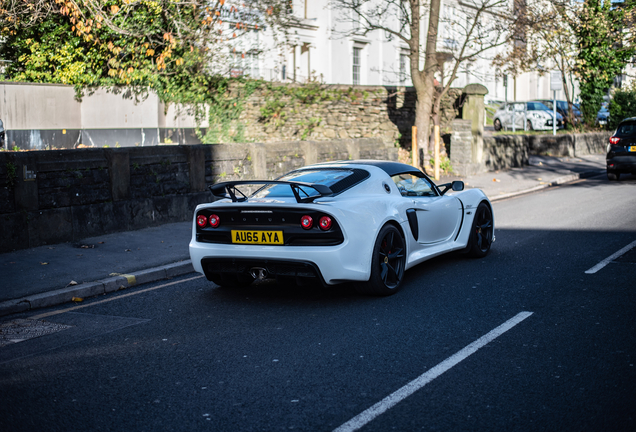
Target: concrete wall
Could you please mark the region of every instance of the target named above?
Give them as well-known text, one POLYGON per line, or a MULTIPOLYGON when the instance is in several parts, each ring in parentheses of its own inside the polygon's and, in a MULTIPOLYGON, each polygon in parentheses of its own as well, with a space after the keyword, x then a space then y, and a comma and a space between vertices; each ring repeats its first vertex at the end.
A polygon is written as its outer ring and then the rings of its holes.
POLYGON ((206 186, 221 181, 241 179, 272 179, 298 167, 317 162, 344 159, 376 159, 397 160, 397 148, 378 139, 361 139, 357 140, 336 140, 329 142, 298 142, 139 147, 125 148, 58 150, 31 152, 0 152, 0 253, 12 250, 70 241, 77 241, 86 237, 153 226, 164 223, 190 220, 197 204, 212 200, 206 186))
POLYGON ((0 117, 3 121, 6 129, 29 130, 35 129, 52 130, 60 130, 65 129, 70 130, 82 128, 81 115, 81 105, 74 97, 74 90, 72 86, 49 84, 26 84, 2 82, 0 86, 0 117))
MULTIPOLYGON (((157 95, 151 93, 144 99, 135 101, 132 94, 121 91, 113 93, 102 88, 85 95, 80 102, 76 99, 74 87, 66 85, 0 82, 0 116, 6 130, 6 148, 11 149, 15 147, 32 150, 67 149, 82 147, 119 147, 156 145, 165 142, 188 144, 201 143, 194 132, 195 120, 186 111, 172 105, 167 107, 159 101, 157 95)), ((208 127, 205 120, 200 127, 208 127)))

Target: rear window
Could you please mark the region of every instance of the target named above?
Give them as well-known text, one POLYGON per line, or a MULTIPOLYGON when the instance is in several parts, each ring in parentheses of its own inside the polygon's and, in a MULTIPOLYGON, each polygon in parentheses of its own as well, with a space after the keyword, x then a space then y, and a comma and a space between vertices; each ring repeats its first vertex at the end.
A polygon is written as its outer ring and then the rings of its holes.
MULTIPOLYGON (((342 169, 327 168, 323 169, 315 169, 294 171, 276 179, 282 181, 292 181, 326 185, 336 194, 345 190, 366 179, 370 175, 367 171, 360 169, 342 169)), ((280 198, 285 197, 294 197, 293 193, 291 189, 288 185, 269 185, 257 191, 253 196, 257 198, 274 197, 280 198)), ((314 188, 301 188, 301 196, 311 197, 319 195, 314 188)))
POLYGON ((528 105, 528 110, 549 110, 549 108, 545 105, 543 103, 537 102, 529 102, 528 105))
POLYGON ((628 121, 630 122, 621 123, 618 127, 615 136, 620 137, 627 137, 636 136, 636 121, 628 121))

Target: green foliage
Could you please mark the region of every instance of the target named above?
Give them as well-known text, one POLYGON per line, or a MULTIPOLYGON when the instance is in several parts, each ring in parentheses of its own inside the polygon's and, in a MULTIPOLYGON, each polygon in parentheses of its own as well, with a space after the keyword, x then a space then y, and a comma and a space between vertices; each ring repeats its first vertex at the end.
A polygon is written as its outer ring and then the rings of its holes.
POLYGON ((297 125, 301 126, 302 133, 301 134, 301 140, 305 140, 313 131, 317 127, 319 126, 322 120, 320 118, 312 117, 310 119, 297 122, 297 125))
POLYGON ((609 105, 610 116, 608 125, 609 129, 615 129, 618 125, 619 122, 628 117, 636 117, 636 86, 631 87, 633 88, 624 90, 620 89, 615 91, 609 105))
POLYGON ((0 80, 48 83, 61 83, 75 86, 78 99, 85 92, 100 87, 116 91, 119 85, 136 98, 143 98, 153 90, 166 105, 171 103, 184 105, 200 122, 206 114, 206 106, 212 106, 223 98, 222 81, 210 71, 211 63, 224 64, 225 52, 236 43, 234 39, 267 23, 278 23, 281 29, 290 18, 275 0, 252 0, 249 4, 249 22, 236 22, 236 28, 227 33, 221 20, 222 12, 236 7, 219 0, 210 2, 199 0, 184 3, 174 1, 84 0, 80 2, 69 0, 21 0, 0 3, 0 58, 6 61, 0 80))
POLYGON ((258 88, 262 85, 262 81, 258 80, 249 80, 242 78, 238 78, 230 79, 216 76, 211 81, 211 85, 207 90, 207 99, 205 102, 208 107, 208 119, 209 125, 205 135, 199 134, 199 138, 205 143, 232 142, 240 142, 245 140, 244 132, 246 128, 239 121, 240 116, 244 108, 245 102, 254 92, 258 88))
POLYGON ((281 126, 286 123, 287 117, 287 113, 282 110, 286 107, 286 103, 275 99, 271 99, 266 102, 265 106, 260 109, 261 116, 260 120, 267 123, 272 124, 277 128, 281 126))
POLYGON ((586 0, 579 14, 579 24, 573 29, 578 41, 579 51, 577 58, 576 72, 580 82, 581 107, 585 123, 592 126, 595 122, 597 113, 600 108, 603 98, 615 77, 621 73, 627 63, 636 53, 633 44, 629 41, 624 39, 624 28, 630 25, 626 17, 631 16, 634 6, 630 4, 624 7, 613 7, 611 2, 599 0, 586 0))
MULTIPOLYGON (((440 156, 440 173, 450 174, 454 171, 449 158, 446 156, 440 156)), ((435 168, 435 162, 434 155, 432 154, 430 155, 431 159, 430 162, 433 169, 435 168)))

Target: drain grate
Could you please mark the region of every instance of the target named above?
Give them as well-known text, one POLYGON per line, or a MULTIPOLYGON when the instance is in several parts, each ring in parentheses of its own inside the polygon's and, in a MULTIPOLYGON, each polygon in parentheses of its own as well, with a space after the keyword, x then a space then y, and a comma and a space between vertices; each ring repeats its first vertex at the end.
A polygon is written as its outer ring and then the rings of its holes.
POLYGON ((67 325, 57 324, 39 320, 22 319, 18 319, 0 325, 0 347, 24 341, 30 339, 50 334, 72 327, 67 325))

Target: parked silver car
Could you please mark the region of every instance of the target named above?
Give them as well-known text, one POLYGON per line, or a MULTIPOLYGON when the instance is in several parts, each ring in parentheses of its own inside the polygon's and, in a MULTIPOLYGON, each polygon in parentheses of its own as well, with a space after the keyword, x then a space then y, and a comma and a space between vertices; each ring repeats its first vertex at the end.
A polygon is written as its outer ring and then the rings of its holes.
MULTIPOLYGON (((493 125, 495 130, 498 131, 502 129, 529 130, 549 130, 553 128, 553 113, 547 106, 540 102, 511 102, 500 106, 493 116, 493 125)), ((563 116, 557 112, 557 128, 563 128, 563 116)))

